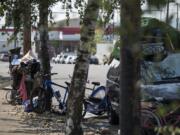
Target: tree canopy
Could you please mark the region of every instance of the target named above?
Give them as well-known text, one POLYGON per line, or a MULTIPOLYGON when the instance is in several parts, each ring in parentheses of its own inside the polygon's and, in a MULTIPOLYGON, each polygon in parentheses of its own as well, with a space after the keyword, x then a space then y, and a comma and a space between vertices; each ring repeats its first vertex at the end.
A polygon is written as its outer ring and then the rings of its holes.
MULTIPOLYGON (((169 48, 171 45, 172 44, 175 49, 175 51, 180 50, 180 32, 176 30, 176 29, 169 25, 164 22, 160 21, 157 19, 153 18, 143 17, 141 20, 141 29, 142 33, 141 38, 142 43, 144 40, 146 43, 159 42, 163 42, 165 46, 169 48), (160 39, 155 39, 158 37, 156 36, 161 36, 160 39), (161 35, 156 35, 159 34, 161 35)), ((112 53, 112 57, 119 59, 119 51, 120 41, 118 41, 115 46, 112 53)))

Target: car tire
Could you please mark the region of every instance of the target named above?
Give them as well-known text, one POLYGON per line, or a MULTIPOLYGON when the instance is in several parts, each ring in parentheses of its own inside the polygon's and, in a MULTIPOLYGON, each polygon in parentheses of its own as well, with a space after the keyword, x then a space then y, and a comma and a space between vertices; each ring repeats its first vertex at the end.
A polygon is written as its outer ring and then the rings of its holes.
POLYGON ((110 124, 113 125, 118 125, 119 123, 119 118, 116 112, 111 108, 108 112, 108 119, 110 124))

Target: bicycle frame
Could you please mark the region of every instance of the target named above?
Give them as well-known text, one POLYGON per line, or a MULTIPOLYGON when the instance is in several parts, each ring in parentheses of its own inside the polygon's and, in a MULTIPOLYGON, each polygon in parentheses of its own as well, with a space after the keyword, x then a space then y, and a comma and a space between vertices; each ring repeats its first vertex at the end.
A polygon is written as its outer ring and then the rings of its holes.
POLYGON ((88 99, 85 99, 85 103, 87 107, 86 110, 86 112, 88 112, 92 113, 96 115, 100 115, 104 112, 108 110, 110 106, 110 103, 107 95, 106 88, 104 86, 100 86, 96 88, 91 94, 88 99), (100 100, 97 104, 96 101, 92 101, 96 99, 95 97, 95 95, 100 91, 104 91, 105 93, 105 95, 103 99, 98 99, 100 100), (93 99, 94 97, 95 99, 93 99), (99 107, 96 107, 97 106, 99 107))
MULTIPOLYGON (((56 96, 54 94, 54 88, 53 90, 52 85, 60 87, 64 89, 65 89, 65 93, 62 101, 61 99, 60 101, 56 98, 56 101, 57 99, 62 106, 63 104, 63 108, 66 103, 66 100, 68 92, 69 91, 68 86, 66 87, 53 82, 50 80, 44 80, 43 87, 44 88, 49 91, 52 92, 53 96, 56 97, 56 96)), ((61 97, 61 94, 60 95, 61 97)))

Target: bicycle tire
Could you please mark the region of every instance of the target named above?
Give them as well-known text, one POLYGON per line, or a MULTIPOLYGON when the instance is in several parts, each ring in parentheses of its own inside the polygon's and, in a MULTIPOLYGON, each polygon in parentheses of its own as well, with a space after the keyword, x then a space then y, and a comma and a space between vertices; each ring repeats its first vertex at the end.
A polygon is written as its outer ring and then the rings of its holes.
MULTIPOLYGON (((15 90, 10 90, 9 92, 8 90, 5 96, 6 100, 9 104, 15 105, 19 103, 18 101, 19 101, 17 98, 17 91, 15 90)), ((21 103, 22 103, 22 102, 21 101, 21 103)))
POLYGON ((5 97, 5 98, 7 102, 7 103, 11 104, 13 100, 12 97, 12 91, 10 90, 11 91, 7 91, 5 97))
POLYGON ((153 112, 150 110, 146 109, 142 109, 141 112, 141 129, 142 127, 141 135, 153 135, 151 134, 155 135, 159 135, 160 133, 156 131, 155 132, 155 128, 160 128, 162 127, 162 123, 161 120, 158 115, 153 112))
POLYGON ((45 112, 46 108, 46 93, 45 89, 41 88, 42 87, 38 87, 36 88, 31 92, 30 97, 30 103, 33 111, 40 114, 44 112, 45 112))

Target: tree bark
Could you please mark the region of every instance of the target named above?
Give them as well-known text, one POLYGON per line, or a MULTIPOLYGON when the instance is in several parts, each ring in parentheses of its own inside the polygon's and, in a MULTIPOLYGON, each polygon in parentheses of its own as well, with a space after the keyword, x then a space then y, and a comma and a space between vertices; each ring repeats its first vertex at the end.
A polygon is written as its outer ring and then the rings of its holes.
MULTIPOLYGON (((49 6, 48 2, 44 1, 40 1, 39 4, 39 15, 40 19, 39 24, 40 42, 40 57, 41 69, 44 75, 45 74, 49 74, 51 72, 50 69, 50 61, 48 49, 48 10, 49 6)), ((46 109, 49 110, 51 109, 51 94, 53 93, 49 93, 47 99, 47 105, 46 109)), ((50 77, 49 78, 50 80, 50 77)))
POLYGON ((140 68, 138 62, 139 64, 139 54, 140 48, 139 50, 140 44, 139 45, 140 33, 140 15, 141 17, 140 1, 138 0, 121 0, 121 44, 120 55, 121 59, 120 68, 120 115, 119 113, 120 121, 120 127, 121 135, 140 135, 140 90, 138 80, 139 82, 139 72, 140 68))
POLYGON ((24 39, 23 44, 23 54, 26 54, 31 48, 31 6, 30 2, 31 4, 30 0, 26 0, 28 1, 24 2, 24 6, 23 21, 23 41, 24 39))
POLYGON ((83 131, 81 126, 82 112, 82 105, 85 92, 85 88, 88 75, 89 64, 89 60, 91 47, 94 43, 94 41, 96 22, 98 17, 100 2, 100 0, 89 0, 86 8, 81 29, 81 41, 80 46, 78 50, 78 56, 77 61, 75 65, 73 76, 70 88, 70 92, 68 98, 67 107, 67 111, 66 130, 66 135, 83 135, 83 131))

